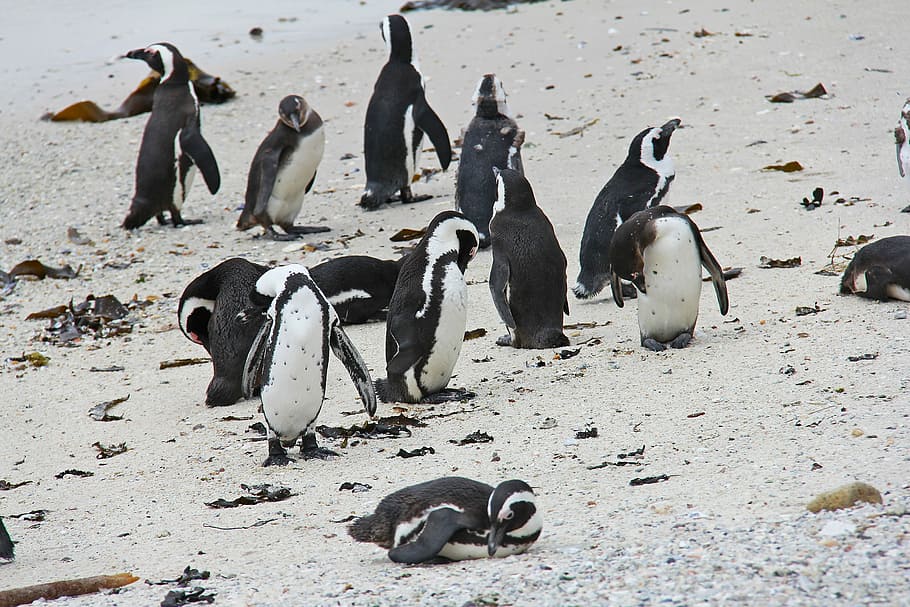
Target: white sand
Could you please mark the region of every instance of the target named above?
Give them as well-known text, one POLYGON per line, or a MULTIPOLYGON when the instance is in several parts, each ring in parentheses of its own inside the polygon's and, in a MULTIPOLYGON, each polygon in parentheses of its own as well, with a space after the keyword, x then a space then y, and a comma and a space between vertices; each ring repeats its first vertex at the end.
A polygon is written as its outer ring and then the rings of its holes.
MULTIPOLYGON (((319 261, 344 252, 393 257, 389 236, 402 227, 418 228, 452 204, 455 168, 414 189, 437 196, 429 202, 365 213, 355 206, 363 184, 362 125, 366 104, 385 55, 377 20, 342 38, 290 54, 294 37, 268 51, 271 21, 244 23, 233 39, 259 24, 267 35, 254 54, 234 53, 236 65, 210 48, 219 20, 199 37, 206 50, 182 49, 240 92, 231 104, 204 107, 203 130, 221 166, 222 189, 213 199, 197 182, 183 214, 207 223, 180 229, 149 224, 131 235, 118 228, 132 196, 135 158, 146 116, 102 124, 49 124, 35 119, 83 94, 53 87, 53 72, 41 71, 43 95, 0 113, 0 241, 20 237, 21 245, 0 244, 0 269, 36 256, 51 265, 83 266, 75 281, 23 281, 0 304, 0 342, 5 358, 38 349, 51 358, 48 367, 0 372, 0 479, 31 484, 0 494, 0 512, 17 544, 17 561, 0 567, 0 588, 128 570, 148 580, 174 577, 188 564, 211 571, 217 605, 463 605, 470 600, 506 605, 616 604, 893 605, 909 603, 907 518, 884 515, 910 506, 908 305, 837 296, 838 278, 816 275, 839 236, 910 234, 910 193, 898 183, 891 132, 910 87, 905 32, 910 5, 896 1, 876 9, 863 2, 660 3, 641 13, 637 3, 572 0, 481 14, 433 11, 409 14, 430 100, 454 138, 470 119, 472 87, 485 71, 500 74, 519 122, 528 134, 522 158, 539 203, 552 219, 569 260, 569 283, 574 283, 580 237, 589 206, 639 130, 679 115, 685 125, 671 140, 678 173, 666 202, 705 205, 695 217, 711 249, 724 266, 744 266, 743 276, 729 282, 731 313, 722 318, 707 282, 695 341, 685 350, 656 354, 640 349, 634 301, 618 310, 606 294, 589 304, 570 300, 572 321, 610 324, 569 333, 579 356, 553 362, 553 352, 498 349, 493 342, 503 330, 485 286, 491 255, 482 252, 469 268, 469 328, 486 327, 487 337, 465 343, 453 383, 479 392, 471 404, 408 408, 417 417, 471 410, 427 421, 410 439, 361 441, 342 450, 344 458, 264 469, 265 443, 249 441, 248 421, 219 422, 223 416, 255 416, 255 401, 213 410, 203 405, 208 365, 158 371, 160 360, 205 355, 175 328, 177 297, 193 276, 232 255, 264 262, 319 261), (351 542, 338 518, 369 512, 382 496, 405 485, 453 473, 493 483, 516 476, 535 486, 545 518, 544 534, 527 555, 437 567, 400 567, 375 546, 351 542), (361 229, 366 235, 307 255, 233 230, 252 152, 272 125, 281 96, 301 92, 327 121, 327 153, 298 223, 328 222, 333 240, 361 229), (133 335, 62 348, 34 341, 48 321, 24 321, 26 314, 91 294, 160 299, 139 313, 133 335), (813 495, 852 480, 868 481, 883 492, 885 505, 816 516, 804 511, 813 495), (240 482, 285 484, 297 494, 287 501, 229 510, 209 510, 203 502, 240 495, 240 482), (770 105, 764 95, 810 87, 822 81, 831 98, 770 105), (817 186, 862 200, 848 207, 827 197, 812 213, 798 205, 817 186), (115 411, 126 420, 100 424, 86 415, 91 405, 130 394, 115 411), (586 469, 646 445, 640 466, 586 469), (131 450, 110 460, 96 460, 93 443, 127 443, 131 450), (803 258, 797 269, 758 269, 761 256, 803 258), (478 429, 495 436, 492 444, 463 447, 448 443, 478 429), (793 160, 804 164, 801 173, 761 172, 763 166, 793 160), (437 454, 403 461, 394 452, 432 445, 437 454), (41 524, 6 517, 36 509, 50 510, 41 524), (672 474, 664 483, 630 488, 630 478, 672 474), (96 242, 78 247, 65 239, 69 225, 96 242), (370 483, 369 493, 338 492, 343 480, 370 483), (596 117, 600 120, 580 137, 555 136, 596 117), (220 531, 203 525, 242 526, 278 518, 253 530, 220 531), (588 423, 598 427, 598 438, 568 441, 588 423), (95 472, 91 478, 53 478, 70 467, 95 472), (823 312, 797 318, 794 308, 818 304, 823 312), (847 356, 878 353, 875 360, 848 363, 847 356), (124 372, 92 373, 90 367, 124 366, 124 372), (127 270, 104 267, 132 260, 127 270), (695 39, 701 27, 717 35, 695 39)), ((340 363, 332 362, 321 424, 344 425, 364 421, 354 389, 340 363)), ((114 596, 63 600, 65 605, 151 605, 160 602, 168 588, 137 583, 114 596)), ((384 324, 348 330, 375 375, 384 375, 384 324)), ((99 66, 94 98, 116 104, 145 72, 137 66, 112 80, 99 66)), ((158 40, 133 32, 116 41, 120 52, 158 40)), ((433 154, 423 154, 422 166, 437 166, 433 154)))

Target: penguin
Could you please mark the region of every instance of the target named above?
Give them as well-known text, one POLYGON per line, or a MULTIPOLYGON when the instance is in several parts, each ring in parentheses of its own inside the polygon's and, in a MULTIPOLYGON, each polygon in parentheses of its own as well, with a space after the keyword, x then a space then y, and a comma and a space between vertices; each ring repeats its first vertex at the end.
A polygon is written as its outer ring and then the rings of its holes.
POLYGON ((268 305, 264 321, 251 347, 246 361, 242 383, 244 394, 250 396, 255 386, 260 386, 260 397, 268 434, 269 455, 262 466, 290 464, 285 448, 294 445, 303 436, 300 452, 304 459, 329 457, 338 453, 317 447, 313 426, 321 410, 325 394, 329 347, 345 365, 369 416, 375 416, 376 398, 368 368, 343 329, 333 307, 302 265, 292 264, 269 270, 260 277, 251 296, 254 305, 249 314, 268 305))
MULTIPOLYGON (((626 158, 597 196, 587 217, 580 248, 580 270, 573 292, 577 298, 586 299, 595 297, 610 280, 610 243, 616 229, 636 212, 658 205, 666 194, 675 176, 674 162, 668 152, 671 136, 681 123, 680 119, 672 119, 660 127, 649 127, 640 132, 632 141, 626 158)), ((623 294, 627 297, 635 297, 634 289, 626 287, 623 294)))
POLYGON ((490 221, 493 215, 493 205, 496 198, 496 181, 492 169, 512 169, 523 175, 523 167, 520 152, 526 134, 510 115, 506 101, 506 94, 501 81, 493 74, 485 74, 478 84, 473 99, 476 112, 463 134, 462 151, 456 178, 455 209, 464 214, 473 222, 479 233, 481 250, 490 246, 490 221))
POLYGON ((261 318, 247 318, 240 314, 251 306, 249 295, 259 278, 269 268, 240 258, 230 258, 192 280, 184 290, 180 298, 177 311, 179 328, 188 339, 204 347, 212 358, 213 375, 206 392, 206 405, 211 407, 231 405, 242 398, 241 381, 248 352, 261 326, 261 318))
POLYGON ((177 48, 169 43, 164 42, 128 52, 124 57, 143 60, 162 77, 153 95, 153 107, 144 131, 137 160, 135 193, 122 227, 128 229, 138 228, 154 216, 162 226, 166 223, 164 212, 169 211, 173 226, 197 224, 202 220, 188 220, 182 217, 181 208, 193 180, 194 166, 198 167, 210 192, 214 195, 220 187, 220 174, 214 154, 202 135, 199 103, 190 80, 187 64, 177 48))
POLYGON ((297 95, 289 95, 282 99, 278 108, 279 120, 257 149, 250 167, 245 198, 245 204, 236 225, 238 230, 246 230, 258 224, 264 228, 266 238, 285 241, 295 239, 307 234, 329 231, 327 226, 293 226, 294 220, 300 212, 304 197, 311 189, 314 183, 318 166, 322 159, 325 145, 325 134, 321 117, 303 98, 297 95), (272 225, 280 226, 285 234, 277 234, 272 225))
POLYGON ((910 183, 910 98, 908 98, 904 104, 898 124, 894 131, 896 145, 897 161, 899 174, 902 179, 910 183))
POLYGON ((729 306, 726 285, 721 267, 705 243, 697 226, 688 216, 668 206, 659 205, 637 213, 618 227, 610 245, 611 283, 614 300, 618 307, 623 307, 623 295, 620 278, 631 281, 640 292, 638 310, 641 345, 653 351, 664 351, 666 342, 673 348, 684 348, 693 336, 698 314, 702 280, 701 267, 705 267, 711 276, 721 314, 726 316, 729 306))
POLYGON ((496 341, 498 345, 520 348, 545 348, 567 346, 570 342, 563 332, 563 314, 569 314, 566 284, 566 258, 559 244, 552 224, 537 204, 530 184, 520 172, 510 169, 494 169, 496 189, 495 213, 489 226, 492 237, 493 260, 489 280, 489 286, 494 304, 509 333, 496 341))
POLYGON ((358 542, 374 543, 389 550, 388 556, 393 562, 415 564, 442 559, 453 561, 489 557, 504 557, 525 552, 539 538, 542 528, 542 516, 536 506, 534 491, 522 480, 508 480, 495 487, 464 477, 444 477, 394 491, 379 502, 374 513, 355 520, 348 528, 349 535, 358 542))
POLYGON ((402 203, 418 202, 432 197, 428 195, 416 197, 412 195, 410 187, 416 171, 424 133, 429 136, 443 170, 447 169, 451 161, 452 151, 447 131, 443 123, 427 102, 423 79, 413 50, 412 39, 408 23, 402 15, 394 14, 386 17, 381 24, 382 36, 389 50, 389 58, 380 73, 367 109, 364 130, 364 152, 367 183, 359 204, 369 211, 392 199, 393 193, 398 192, 402 203))
POLYGON ((890 299, 910 301, 910 236, 892 236, 866 245, 856 253, 848 265, 842 277, 840 290, 840 294, 853 294, 863 297, 884 301, 890 299))
POLYGON ((353 255, 332 259, 310 268, 310 274, 335 310, 343 325, 364 323, 378 317, 383 309, 388 308, 400 270, 401 260, 380 260, 369 256, 353 255))
POLYGON ((0 559, 9 560, 14 560, 14 544, 3 522, 2 518, 0 518, 0 559))
POLYGON ((469 262, 476 254, 479 238, 474 224, 459 212, 445 210, 432 220, 419 244, 403 261, 389 307, 386 335, 387 378, 378 380, 376 387, 380 399, 386 402, 430 402, 431 396, 442 392, 449 382, 462 345, 467 315, 467 289, 464 274, 469 262))

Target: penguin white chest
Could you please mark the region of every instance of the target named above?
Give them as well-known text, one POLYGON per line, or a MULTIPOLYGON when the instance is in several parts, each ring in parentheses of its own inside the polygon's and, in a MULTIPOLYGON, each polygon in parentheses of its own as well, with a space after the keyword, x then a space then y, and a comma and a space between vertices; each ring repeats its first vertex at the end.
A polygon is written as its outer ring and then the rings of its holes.
POLYGON ((701 289, 701 256, 689 223, 682 217, 666 217, 655 220, 656 239, 643 251, 643 269, 646 291, 638 296, 638 313, 640 330, 643 337, 648 337, 660 342, 669 342, 681 333, 693 331, 697 319, 701 289))
POLYGON ((428 394, 436 392, 446 387, 452 375, 463 342, 467 313, 467 289, 463 274, 454 262, 446 266, 441 292, 435 295, 440 298, 440 315, 435 334, 435 340, 420 378, 420 383, 428 394))
POLYGON ((275 321, 277 327, 273 331, 272 355, 268 382, 261 387, 261 398, 264 415, 269 426, 282 440, 293 440, 306 430, 318 417, 324 397, 324 380, 328 363, 324 354, 327 334, 321 307, 315 296, 307 290, 301 289, 284 305, 275 321))
POLYGON ((307 186, 313 178, 323 157, 325 144, 325 134, 322 126, 308 135, 300 139, 297 148, 290 156, 284 165, 280 168, 274 184, 268 206, 268 214, 276 224, 291 223, 299 213, 301 208, 307 186))

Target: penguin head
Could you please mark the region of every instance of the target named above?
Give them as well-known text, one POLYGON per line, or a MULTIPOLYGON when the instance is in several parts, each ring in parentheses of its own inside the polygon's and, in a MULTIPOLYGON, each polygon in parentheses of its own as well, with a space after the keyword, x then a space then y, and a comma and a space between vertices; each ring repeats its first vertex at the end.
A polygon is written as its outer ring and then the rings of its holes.
POLYGON ((497 186, 497 193, 494 205, 494 214, 501 212, 505 209, 522 210, 532 208, 537 205, 530 183, 520 172, 512 169, 500 169, 494 166, 493 170, 497 186))
POLYGON ((214 311, 215 300, 194 296, 183 295, 178 306, 178 318, 180 329, 188 339, 208 349, 209 339, 208 324, 214 311))
POLYGON ((408 22, 404 17, 398 14, 393 14, 386 17, 381 23, 381 33, 384 40, 389 51, 389 61, 399 61, 405 63, 415 63, 415 59, 413 51, 412 40, 408 22))
POLYGON ((289 264, 282 266, 278 266, 264 273, 257 281, 251 297, 254 304, 258 303, 257 298, 261 302, 261 296, 271 299, 276 297, 279 293, 283 291, 288 280, 292 275, 303 274, 309 277, 309 272, 307 268, 300 264, 289 264))
POLYGON ((476 115, 485 118, 494 118, 500 115, 505 116, 509 116, 505 90, 500 79, 493 74, 486 74, 481 79, 478 84, 473 97, 472 102, 476 109, 476 115))
POLYGON ((145 48, 131 50, 124 55, 125 58, 138 59, 145 61, 152 70, 160 74, 162 83, 168 82, 185 83, 189 82, 189 71, 186 63, 180 51, 172 44, 165 42, 160 42, 145 48))
POLYGON ((644 165, 655 170, 663 176, 673 174, 672 162, 668 154, 668 149, 673 132, 680 126, 681 120, 675 117, 660 127, 649 127, 640 132, 633 140, 629 149, 629 159, 637 159, 644 165))
POLYGON ((281 100, 278 110, 279 118, 284 124, 298 132, 300 132, 301 127, 306 123, 311 111, 309 106, 305 99, 297 95, 289 95, 281 100))
POLYGON ((465 215, 456 211, 445 211, 438 214, 431 222, 421 242, 430 253, 431 258, 438 257, 444 252, 453 251, 457 252, 457 264, 463 274, 468 264, 476 254, 479 243, 479 237, 476 227, 465 215))
POLYGON ((525 538, 529 541, 534 541, 542 529, 542 518, 536 507, 534 492, 528 484, 520 480, 509 480, 498 485, 490 496, 487 509, 491 527, 488 538, 488 555, 493 557, 507 534, 520 539, 525 538))

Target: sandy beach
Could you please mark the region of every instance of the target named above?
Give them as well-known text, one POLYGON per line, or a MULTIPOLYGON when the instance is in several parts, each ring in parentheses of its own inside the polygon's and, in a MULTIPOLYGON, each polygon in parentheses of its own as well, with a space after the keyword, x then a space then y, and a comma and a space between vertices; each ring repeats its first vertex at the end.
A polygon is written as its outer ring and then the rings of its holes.
MULTIPOLYGON (((177 300, 189 280, 230 256, 262 263, 313 265, 341 254, 398 255, 389 237, 402 228, 422 228, 440 211, 452 208, 456 165, 412 187, 432 200, 368 213, 355 206, 363 187, 363 118, 376 76, 387 58, 378 23, 398 2, 345 2, 342 10, 312 18, 291 3, 225 12, 169 31, 167 20, 150 16, 147 29, 128 24, 130 11, 111 1, 109 25, 96 13, 72 16, 71 30, 98 31, 87 57, 65 32, 27 58, 28 71, 4 67, 0 125, 0 270, 30 258, 80 270, 73 280, 22 280, 0 300, 0 429, 0 479, 21 486, 0 492, 0 514, 16 544, 16 561, 0 565, 0 590, 61 579, 130 571, 144 580, 174 579, 189 564, 212 575, 195 583, 216 594, 214 605, 901 605, 910 603, 910 323, 907 304, 838 296, 839 276, 817 273, 857 249, 834 246, 840 238, 910 234, 910 189, 898 179, 892 132, 910 88, 906 34, 910 3, 838 1, 736 3, 573 0, 545 2, 485 13, 432 10, 408 13, 429 100, 454 140, 471 118, 473 88, 485 72, 502 78, 515 119, 527 134, 522 160, 539 205, 550 217, 568 260, 568 287, 577 275, 579 243, 591 201, 624 158, 633 135, 677 115, 683 121, 669 148, 677 170, 666 204, 703 206, 692 216, 721 265, 744 268, 728 285, 731 310, 723 317, 706 282, 695 339, 687 349, 656 354, 640 347, 635 301, 619 310, 606 292, 591 302, 569 299, 573 357, 495 346, 504 331, 487 286, 492 254, 481 251, 468 267, 468 329, 485 328, 486 336, 465 342, 451 384, 478 393, 468 403, 378 407, 381 417, 402 413, 426 422, 400 438, 320 440, 343 457, 263 469, 267 445, 248 427, 261 420, 254 400, 220 408, 204 407, 210 364, 159 370, 160 362, 207 355, 176 327, 177 300), (113 55, 165 39, 237 90, 236 100, 203 107, 203 131, 221 166, 222 189, 212 197, 198 178, 183 213, 206 223, 177 229, 152 222, 132 233, 119 228, 133 194, 136 155, 147 115, 98 124, 41 122, 39 116, 85 97, 115 107, 148 71, 137 62, 106 63, 113 55), (438 566, 396 566, 380 547, 352 542, 342 519, 371 512, 380 498, 406 485, 453 474, 493 483, 519 477, 534 487, 544 518, 543 535, 526 555, 438 566), (326 121, 326 153, 297 223, 330 225, 333 231, 288 245, 234 230, 253 153, 276 119, 277 102, 288 93, 301 93, 326 121), (28 314, 92 295, 134 300, 129 334, 59 346, 47 341, 49 320, 24 320, 28 314), (878 488, 885 503, 811 515, 804 506, 816 495, 856 480, 878 488), (292 489, 287 501, 212 510, 204 504, 265 482, 292 489), (819 82, 829 93, 822 98, 770 104, 767 95, 812 89, 819 82), (87 414, 93 405, 128 396, 110 412, 124 419, 99 423, 87 414), (802 260, 798 268, 760 269, 762 257, 802 260), (98 460, 95 444, 127 444, 122 455, 98 460), (821 207, 809 211, 799 203, 818 186, 826 191, 821 207), (488 444, 454 444, 476 430, 494 437, 488 444), (50 359, 41 368, 13 360, 34 351, 50 359), (395 453, 426 446, 436 453, 406 460, 395 453), (645 446, 633 465, 604 465, 645 446), (793 161, 804 169, 790 173, 761 169, 793 161), (663 475, 666 481, 630 487, 631 479, 663 475), (369 484, 368 492, 338 490, 345 481, 369 484), (75 228, 91 245, 68 240, 67 228, 75 228), (261 43, 246 34, 255 25, 265 30, 261 43), (45 509, 42 521, 14 516, 45 509), (579 440, 575 433, 593 427, 598 436, 579 440), (68 470, 91 472, 93 476, 54 476, 68 470)), ((368 420, 343 365, 332 359, 320 424, 345 427, 368 420)), ((62 599, 54 605, 158 605, 170 588, 139 581, 114 594, 62 599)), ((347 329, 375 377, 385 376, 383 322, 347 329)), ((10 11, 18 27, 0 40, 8 65, 27 32, 34 48, 43 24, 23 5, 10 11)), ((438 167, 433 153, 423 153, 421 166, 438 167)))

